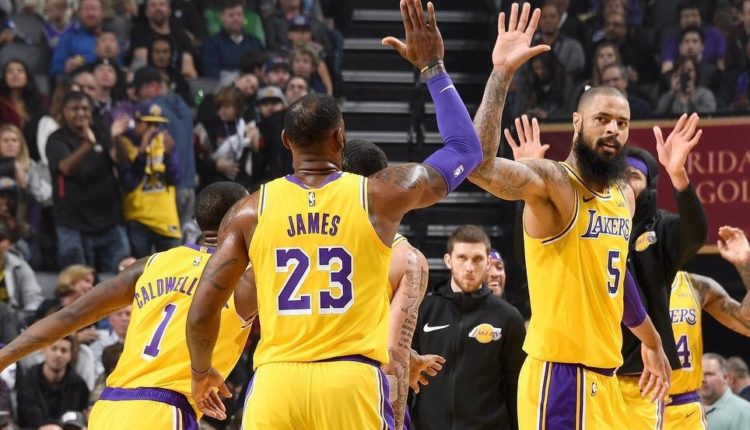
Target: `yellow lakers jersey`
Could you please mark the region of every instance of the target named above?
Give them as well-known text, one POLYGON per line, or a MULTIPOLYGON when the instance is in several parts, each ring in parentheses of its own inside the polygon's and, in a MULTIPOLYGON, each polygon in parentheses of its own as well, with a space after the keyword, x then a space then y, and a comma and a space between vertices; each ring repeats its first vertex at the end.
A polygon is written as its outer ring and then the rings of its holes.
POLYGON ((565 229, 554 237, 539 239, 532 238, 524 231, 525 254, 532 316, 523 348, 530 357, 543 361, 581 364, 601 368, 614 368, 622 365, 621 346, 622 342, 621 323, 623 312, 623 290, 631 225, 631 218, 625 197, 617 185, 610 187, 602 194, 594 192, 586 186, 574 170, 563 162, 575 191, 575 209, 565 229))
MULTIPOLYGON (((137 281, 131 316, 123 352, 115 369, 106 381, 109 387, 130 388, 147 387, 168 389, 185 395, 192 405, 190 359, 185 337, 185 331, 187 315, 201 275, 213 249, 191 245, 184 245, 151 256, 147 262, 144 272, 137 281)), ((236 312, 233 296, 222 310, 221 326, 212 363, 225 379, 234 367, 244 348, 250 327, 236 312)))
POLYGON ((292 176, 279 178, 261 187, 257 227, 249 248, 249 256, 254 269, 261 326, 261 339, 254 357, 254 366, 275 362, 310 362, 351 355, 362 355, 382 363, 388 362, 387 343, 390 286, 388 280, 391 248, 380 240, 369 219, 367 203, 367 178, 347 173, 336 172, 320 188, 310 188, 292 176))
POLYGON ((681 369, 673 370, 669 394, 674 395, 694 391, 700 388, 702 384, 702 358, 703 352, 702 329, 702 307, 695 295, 689 273, 681 271, 677 273, 671 287, 670 306, 670 313, 672 325, 678 356, 682 365, 681 369))
MULTIPOLYGON (((138 187, 126 194, 123 201, 123 215, 126 221, 133 220, 143 224, 158 234, 167 237, 178 238, 182 237, 176 201, 176 187, 166 182, 166 167, 164 159, 167 155, 165 151, 163 134, 157 134, 146 149, 146 163, 143 177, 138 187)), ((125 147, 131 164, 139 154, 139 147, 128 138, 124 136, 120 138, 125 147)))

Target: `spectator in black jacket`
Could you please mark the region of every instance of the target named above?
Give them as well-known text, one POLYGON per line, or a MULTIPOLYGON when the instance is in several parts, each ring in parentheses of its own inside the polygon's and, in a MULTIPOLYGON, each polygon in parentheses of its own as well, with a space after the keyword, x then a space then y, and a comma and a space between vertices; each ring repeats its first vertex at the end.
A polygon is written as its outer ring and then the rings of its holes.
POLYGON ((446 361, 441 372, 419 391, 411 415, 416 428, 433 430, 450 429, 517 429, 517 386, 518 376, 525 357, 522 347, 525 336, 524 320, 518 310, 492 293, 490 289, 482 285, 488 268, 489 238, 478 226, 466 225, 455 230, 448 240, 445 264, 451 271, 451 278, 436 285, 422 303, 412 346, 419 354, 440 354, 446 361))
MULTIPOLYGON (((628 267, 637 282, 643 303, 661 338, 664 349, 673 370, 681 367, 676 349, 669 311, 671 285, 676 274, 706 241, 708 228, 706 216, 699 199, 689 180, 684 164, 690 147, 685 153, 681 163, 664 164, 672 184, 679 213, 675 214, 657 208, 657 197, 656 193, 659 176, 659 164, 646 150, 629 148, 627 154, 629 165, 629 181, 635 195, 637 205, 631 234, 628 267)), ((646 417, 658 406, 641 396, 638 389, 638 383, 643 367, 640 343, 630 331, 623 327, 623 340, 622 353, 624 362, 617 375, 626 404, 631 412, 630 419, 631 428, 655 428, 656 413, 646 417)), ((686 148, 672 148, 672 151, 682 151, 686 148)))
POLYGON ((35 428, 46 421, 53 419, 58 419, 67 411, 78 411, 82 412, 87 409, 89 402, 89 391, 83 379, 75 373, 71 364, 76 360, 77 344, 73 336, 67 336, 53 344, 44 350, 45 361, 33 367, 17 382, 18 392, 18 421, 22 426, 35 428))

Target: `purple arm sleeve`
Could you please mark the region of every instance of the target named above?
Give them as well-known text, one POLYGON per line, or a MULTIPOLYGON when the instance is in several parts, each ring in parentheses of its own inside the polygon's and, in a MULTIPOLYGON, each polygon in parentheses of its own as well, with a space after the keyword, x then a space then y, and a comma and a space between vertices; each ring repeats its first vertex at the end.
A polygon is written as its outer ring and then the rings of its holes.
POLYGON ((428 157, 424 162, 438 170, 445 180, 449 192, 453 191, 480 163, 483 155, 480 141, 474 129, 472 121, 464 104, 450 78, 446 72, 429 80, 427 85, 434 102, 438 127, 445 146, 428 157))
POLYGON ((643 323, 646 317, 646 312, 641 300, 636 283, 629 270, 626 270, 626 274, 624 282, 624 311, 622 321, 627 327, 636 327, 643 323))

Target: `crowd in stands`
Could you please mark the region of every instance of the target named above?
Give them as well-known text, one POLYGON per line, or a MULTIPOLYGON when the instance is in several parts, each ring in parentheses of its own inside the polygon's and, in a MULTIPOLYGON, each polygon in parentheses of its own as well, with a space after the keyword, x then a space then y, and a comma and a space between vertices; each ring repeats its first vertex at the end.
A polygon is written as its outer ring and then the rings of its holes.
MULTIPOLYGON (((234 180, 250 188, 291 171, 291 156, 281 142, 284 112, 290 104, 311 92, 340 96, 344 36, 351 24, 352 0, 0 0, 0 342, 6 343, 30 323, 69 304, 88 291, 101 276, 117 272, 136 259, 199 237, 193 217, 195 192, 216 181, 234 180), (59 272, 53 298, 47 298, 36 276, 41 271, 59 272)), ((511 116, 529 113, 541 119, 569 119, 579 93, 590 85, 613 85, 627 95, 633 119, 693 112, 708 113, 750 112, 750 0, 679 1, 675 0, 540 0, 531 2, 543 9, 536 42, 550 44, 553 50, 535 58, 517 75, 508 102, 511 116)), ((93 327, 79 332, 0 374, 0 428, 58 428, 63 423, 85 423, 85 414, 118 359, 130 312, 124 309, 93 327)), ((232 386, 243 389, 247 363, 241 362, 232 386)), ((487 2, 505 8, 510 2, 487 2)))

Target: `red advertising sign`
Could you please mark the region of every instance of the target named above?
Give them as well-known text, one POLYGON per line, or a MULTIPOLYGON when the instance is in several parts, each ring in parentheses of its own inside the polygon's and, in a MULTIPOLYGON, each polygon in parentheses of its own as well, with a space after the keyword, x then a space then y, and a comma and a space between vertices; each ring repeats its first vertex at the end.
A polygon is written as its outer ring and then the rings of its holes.
MULTIPOLYGON (((709 220, 709 235, 707 245, 716 245, 718 227, 725 225, 737 226, 750 234, 750 117, 702 119, 700 125, 703 132, 701 141, 690 155, 686 166, 688 174, 705 209, 709 220)), ((542 126, 542 142, 551 145, 546 157, 555 160, 564 160, 572 149, 572 122, 565 124, 550 124, 542 126)), ((629 144, 648 150, 656 157, 655 140, 652 127, 659 125, 666 139, 677 120, 656 120, 631 122, 629 144)), ((676 207, 669 178, 662 167, 658 192, 659 207, 676 213, 676 207)), ((708 246, 703 251, 715 250, 715 246, 708 246)))

